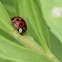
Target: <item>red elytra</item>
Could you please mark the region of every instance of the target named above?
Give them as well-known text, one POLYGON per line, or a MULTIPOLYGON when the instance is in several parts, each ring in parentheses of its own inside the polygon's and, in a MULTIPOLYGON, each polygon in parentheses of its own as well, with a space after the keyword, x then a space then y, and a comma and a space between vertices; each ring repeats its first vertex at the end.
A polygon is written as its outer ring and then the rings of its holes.
POLYGON ((23 35, 27 28, 26 23, 23 19, 24 18, 18 17, 12 17, 11 20, 15 28, 19 30, 18 31, 22 29, 23 30, 19 33, 22 35, 23 35))

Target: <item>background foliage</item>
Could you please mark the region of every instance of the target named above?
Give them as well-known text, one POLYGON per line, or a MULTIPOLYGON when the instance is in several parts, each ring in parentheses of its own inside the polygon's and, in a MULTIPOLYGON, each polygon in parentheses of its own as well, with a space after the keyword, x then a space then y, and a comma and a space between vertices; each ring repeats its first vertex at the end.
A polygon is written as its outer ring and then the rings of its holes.
POLYGON ((62 24, 61 21, 62 17, 56 18, 54 18, 51 14, 52 7, 53 9, 55 6, 62 7, 61 2, 62 4, 62 1, 60 0, 59 1, 55 0, 53 1, 49 0, 45 1, 47 0, 0 0, 0 61, 3 62, 35 62, 33 61, 38 62, 51 62, 52 59, 50 58, 43 54, 46 54, 44 53, 49 54, 49 49, 56 57, 56 58, 60 60, 61 62, 62 60, 62 50, 61 45, 62 41, 61 37, 62 39, 62 26, 61 28, 62 24), (16 30, 13 32, 14 27, 13 26, 10 19, 11 18, 15 16, 19 16, 23 18, 26 22, 27 24, 27 28, 28 28, 25 34, 26 35, 21 36, 18 32, 18 34, 14 34, 18 31, 16 30))

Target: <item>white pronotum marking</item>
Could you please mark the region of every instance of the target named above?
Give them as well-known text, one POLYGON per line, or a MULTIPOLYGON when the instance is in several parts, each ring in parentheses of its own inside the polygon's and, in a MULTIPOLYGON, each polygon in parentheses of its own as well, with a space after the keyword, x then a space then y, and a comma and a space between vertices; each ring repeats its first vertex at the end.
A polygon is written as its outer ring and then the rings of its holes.
POLYGON ((58 17, 62 16, 62 8, 60 7, 56 7, 52 8, 52 14, 54 17, 58 17))
POLYGON ((19 32, 22 33, 22 28, 21 29, 20 27, 19 32))

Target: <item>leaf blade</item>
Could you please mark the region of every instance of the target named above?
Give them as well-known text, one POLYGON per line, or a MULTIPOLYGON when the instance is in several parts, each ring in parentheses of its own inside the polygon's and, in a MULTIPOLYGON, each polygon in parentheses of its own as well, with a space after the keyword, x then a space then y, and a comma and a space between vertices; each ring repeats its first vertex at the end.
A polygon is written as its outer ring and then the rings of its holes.
MULTIPOLYGON (((58 8, 54 10, 54 11, 61 10, 59 8, 62 8, 62 4, 61 6, 62 0, 56 1, 57 0, 52 1, 48 0, 46 2, 46 4, 44 4, 45 2, 45 0, 41 0, 43 1, 39 0, 41 4, 42 8, 42 11, 44 16, 42 16, 46 19, 45 20, 50 28, 50 31, 53 32, 60 41, 62 45, 62 30, 61 32, 62 26, 61 28, 62 24, 62 20, 61 22, 62 18, 61 19, 62 16, 56 17, 57 16, 56 13, 58 12, 54 13, 56 16, 54 16, 52 12, 53 10, 53 8, 58 8), (49 4, 50 1, 51 4, 49 4), (47 11, 47 12, 46 13, 46 11, 47 11), (47 16, 47 14, 48 14, 48 15, 47 16)), ((60 11, 59 12, 60 14, 60 11)))
POLYGON ((13 43, 5 38, 1 36, 0 35, 0 40, 1 40, 0 44, 1 48, 0 46, 0 51, 3 50, 3 51, 7 51, 8 52, 3 52, 7 55, 4 55, 4 53, 2 57, 2 53, 1 54, 0 58, 1 57, 3 58, 4 56, 4 58, 16 61, 16 62, 20 61, 25 62, 30 62, 28 61, 32 62, 36 61, 37 62, 39 61, 40 62, 44 61, 42 62, 51 62, 49 59, 42 55, 41 55, 34 51, 31 51, 31 50, 27 48, 21 47, 18 45, 13 43), (35 60, 34 58, 35 56, 35 60), (4 46, 3 47, 3 45, 4 45, 4 46), (5 49, 4 50, 4 48, 5 48, 5 49), (16 55, 16 53, 17 53, 17 54, 16 55), (13 58, 14 59, 12 59, 12 58, 13 58), (41 61, 41 59, 42 59, 42 60, 41 61))

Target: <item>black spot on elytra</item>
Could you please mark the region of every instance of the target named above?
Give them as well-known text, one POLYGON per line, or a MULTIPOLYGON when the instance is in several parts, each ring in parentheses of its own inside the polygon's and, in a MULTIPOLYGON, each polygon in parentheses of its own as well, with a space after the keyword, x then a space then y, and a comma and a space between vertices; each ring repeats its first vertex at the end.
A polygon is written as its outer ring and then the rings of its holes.
POLYGON ((13 20, 14 20, 14 18, 10 19, 13 20))
POLYGON ((15 18, 17 18, 16 16, 15 18))
POLYGON ((26 22, 22 19, 21 20, 22 22, 26 22))
POLYGON ((14 24, 16 24, 15 20, 13 23, 14 24))
POLYGON ((19 19, 16 19, 17 22, 19 19))
POLYGON ((21 25, 22 27, 22 22, 21 25))

